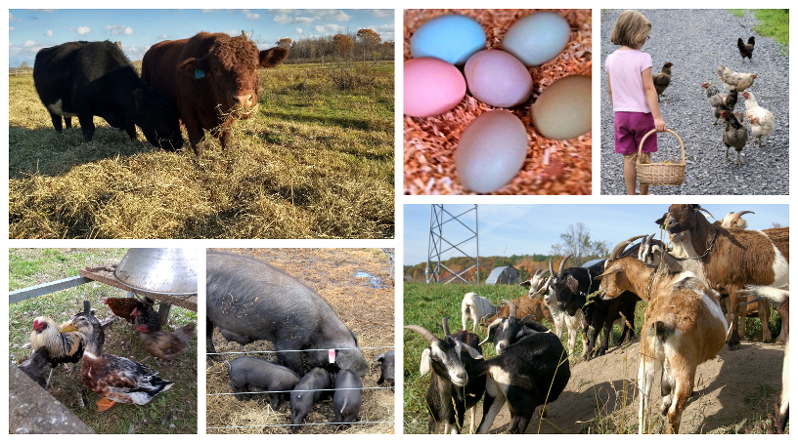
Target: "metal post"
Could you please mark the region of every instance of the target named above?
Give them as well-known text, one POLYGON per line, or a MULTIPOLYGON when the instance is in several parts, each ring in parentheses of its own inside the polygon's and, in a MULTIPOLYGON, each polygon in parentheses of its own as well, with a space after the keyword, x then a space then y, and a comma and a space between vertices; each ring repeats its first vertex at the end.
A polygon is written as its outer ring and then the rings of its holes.
POLYGON ((477 205, 457 215, 452 214, 441 205, 430 205, 430 230, 428 244, 428 259, 425 271, 426 282, 444 283, 445 284, 458 279, 464 283, 472 283, 463 278, 467 272, 476 267, 477 284, 481 283, 479 274, 478 227, 477 205), (449 269, 443 262, 443 255, 448 252, 455 252, 455 250, 470 260, 470 265, 458 272, 449 269), (464 240, 448 239, 444 236, 443 226, 450 222, 456 222, 471 233, 464 240), (476 240, 477 252, 476 257, 473 257, 463 250, 465 245, 472 240, 476 240), (475 217, 475 225, 473 229, 464 222, 473 210, 475 217), (450 275, 445 278, 441 276, 443 271, 447 271, 450 275), (443 219, 445 214, 447 218, 443 219), (443 248, 446 243, 446 249, 443 248))

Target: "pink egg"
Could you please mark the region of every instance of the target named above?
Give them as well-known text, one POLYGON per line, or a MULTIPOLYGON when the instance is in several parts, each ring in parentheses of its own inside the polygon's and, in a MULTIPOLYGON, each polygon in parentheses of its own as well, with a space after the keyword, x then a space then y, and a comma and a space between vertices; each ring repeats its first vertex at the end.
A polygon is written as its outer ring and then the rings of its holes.
POLYGON ((463 76, 455 66, 439 59, 431 58, 414 58, 404 62, 404 114, 414 117, 427 117, 437 115, 449 111, 459 104, 465 95, 466 89, 466 83, 463 76))
POLYGON ((533 90, 533 80, 526 66, 512 55, 500 50, 485 50, 476 53, 467 60, 464 69, 464 73, 470 93, 479 100, 492 106, 499 107, 511 107, 521 104, 529 98, 533 90))

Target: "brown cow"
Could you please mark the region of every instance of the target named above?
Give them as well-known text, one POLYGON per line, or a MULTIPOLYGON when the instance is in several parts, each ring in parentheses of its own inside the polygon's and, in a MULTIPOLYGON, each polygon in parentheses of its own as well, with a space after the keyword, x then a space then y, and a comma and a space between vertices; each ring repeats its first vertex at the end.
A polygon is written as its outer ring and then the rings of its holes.
POLYGON ((224 150, 230 144, 231 126, 236 118, 247 118, 251 116, 258 102, 258 67, 269 68, 279 65, 288 55, 288 50, 280 47, 260 51, 245 34, 235 37, 222 33, 212 33, 201 32, 188 39, 161 42, 151 47, 143 57, 142 77, 157 92, 169 98, 175 102, 195 153, 199 158, 204 149, 204 130, 209 130, 219 140, 224 150))

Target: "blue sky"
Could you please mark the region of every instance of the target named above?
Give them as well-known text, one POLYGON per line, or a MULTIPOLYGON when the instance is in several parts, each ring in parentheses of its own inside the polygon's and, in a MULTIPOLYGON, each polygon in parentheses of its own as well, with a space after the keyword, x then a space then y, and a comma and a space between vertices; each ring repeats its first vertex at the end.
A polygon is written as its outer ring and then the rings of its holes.
POLYGON ((126 54, 132 60, 140 60, 148 48, 159 41, 188 38, 200 31, 213 32, 225 32, 239 36, 242 30, 255 32, 252 37, 264 49, 271 47, 281 38, 287 37, 296 40, 317 36, 325 36, 368 28, 372 29, 380 35, 384 41, 394 41, 394 13, 393 9, 375 10, 194 10, 10 10, 9 21, 9 66, 17 66, 26 60, 32 67, 37 50, 71 41, 83 40, 92 41, 121 41, 126 54))
MULTIPOLYGON (((478 206, 479 228, 479 256, 505 256, 531 254, 549 254, 552 244, 561 242, 559 236, 569 224, 581 222, 588 226, 592 240, 606 240, 611 248, 621 241, 635 235, 659 233, 654 221, 668 211, 668 205, 651 204, 599 205, 498 205, 484 204, 478 206)), ((427 261, 430 209, 430 205, 404 205, 404 265, 413 265, 427 261)), ((789 205, 747 205, 701 204, 720 220, 731 211, 751 210, 756 213, 743 216, 749 223, 749 229, 764 229, 772 227, 773 221, 788 227, 789 205)), ((458 228, 456 222, 445 224, 444 237, 454 244, 467 238, 467 229, 458 228)), ((454 214, 460 214, 474 205, 445 205, 444 209, 454 214)), ((471 213, 463 219, 473 229, 474 217, 471 213)), ((475 244, 472 240, 470 250, 464 250, 473 256, 475 252, 475 244)), ((463 256, 459 253, 450 253, 443 257, 463 256)))

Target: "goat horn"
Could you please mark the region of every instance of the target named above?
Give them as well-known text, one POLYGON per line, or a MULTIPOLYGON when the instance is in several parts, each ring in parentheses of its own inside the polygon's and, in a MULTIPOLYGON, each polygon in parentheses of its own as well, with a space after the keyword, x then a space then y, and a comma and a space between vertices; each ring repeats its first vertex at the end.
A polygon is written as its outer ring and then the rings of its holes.
POLYGON ((741 211, 735 214, 739 217, 740 217, 746 214, 750 213, 752 214, 756 214, 752 211, 744 210, 745 211, 741 211))
POLYGON ((545 276, 546 273, 551 271, 547 270, 542 270, 543 272, 542 271, 541 276, 545 276))
POLYGON ((619 243, 613 250, 607 262, 611 262, 616 260, 618 255, 624 251, 627 246, 631 244, 638 239, 646 237, 646 235, 637 235, 639 236, 634 236, 626 240, 619 243))
POLYGON ((507 300, 502 300, 505 302, 504 303, 508 304, 510 313, 510 317, 515 317, 516 315, 516 310, 517 308, 515 304, 511 301, 507 300))
POLYGON ((553 255, 550 259, 548 264, 551 275, 555 276, 558 275, 554 272, 552 263, 553 261, 553 255))
POLYGON ((421 326, 417 325, 405 325, 404 328, 415 332, 421 335, 428 340, 430 344, 439 339, 435 335, 425 328, 421 326))
POLYGON ((479 343, 479 346, 481 346, 487 342, 488 342, 491 336, 491 330, 497 326, 501 323, 501 319, 500 318, 496 318, 487 328, 487 335, 486 337, 483 341, 479 343))
POLYGON ((714 219, 716 219, 709 211, 699 205, 696 206, 698 206, 698 210, 702 211, 706 213, 712 217, 714 219))
POLYGON ((451 335, 448 323, 448 321, 450 317, 446 316, 448 317, 444 317, 442 321, 443 327, 444 332, 446 336, 447 336, 451 335))
POLYGON ((570 255, 565 256, 560 263, 558 274, 558 276, 561 275, 565 267, 565 265, 567 262, 572 256, 572 254, 568 254, 570 255))
POLYGON ((521 323, 523 324, 527 322, 528 321, 534 321, 535 319, 534 314, 527 314, 526 316, 521 319, 521 323))

